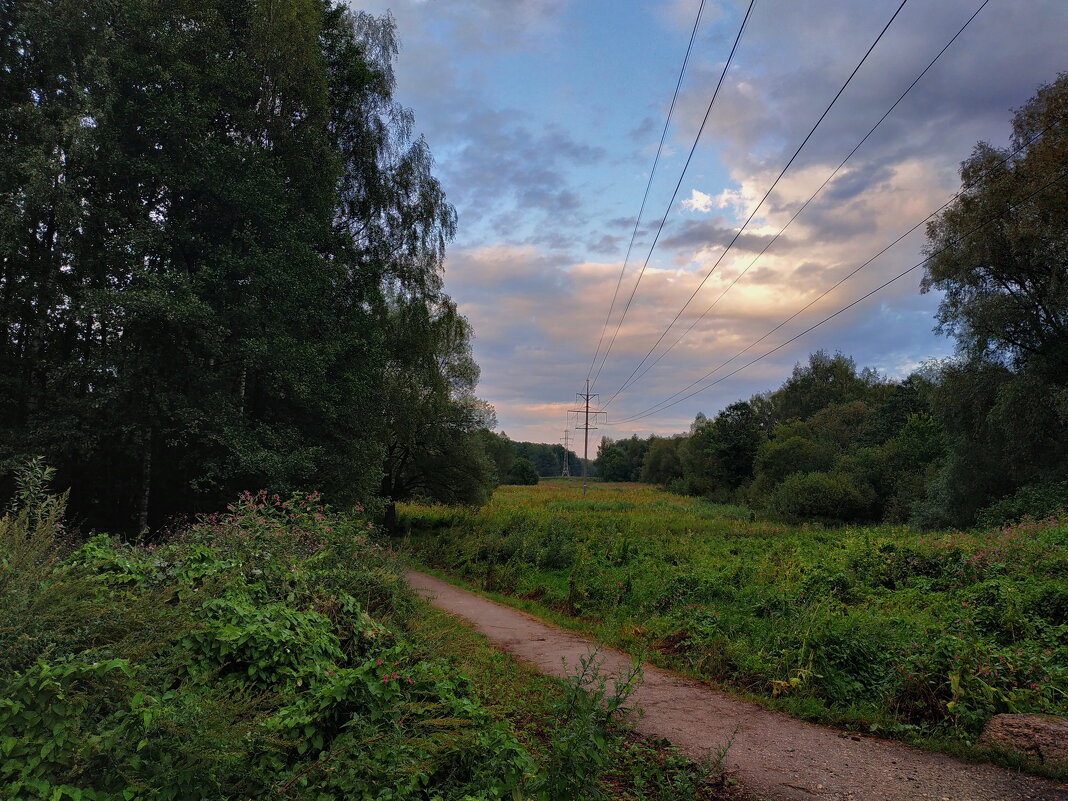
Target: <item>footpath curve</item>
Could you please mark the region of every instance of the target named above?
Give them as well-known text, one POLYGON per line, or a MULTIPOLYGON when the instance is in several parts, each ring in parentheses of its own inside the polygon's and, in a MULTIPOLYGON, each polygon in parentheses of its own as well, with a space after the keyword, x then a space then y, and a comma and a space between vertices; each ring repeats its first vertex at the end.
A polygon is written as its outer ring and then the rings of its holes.
MULTIPOLYGON (((966 763, 941 754, 924 752, 899 743, 868 737, 854 737, 759 707, 649 665, 644 665, 644 681, 631 700, 645 712, 636 728, 644 735, 666 738, 693 760, 725 744, 738 727, 725 763, 726 770, 754 795, 774 801, 1037 801, 1068 801, 1068 786, 986 765, 966 763)), ((561 676, 574 669, 595 644, 586 639, 422 573, 410 571, 405 575, 409 584, 435 606, 468 621, 498 647, 550 675, 561 676)), ((631 665, 630 656, 602 647, 603 671, 617 676, 631 665)))

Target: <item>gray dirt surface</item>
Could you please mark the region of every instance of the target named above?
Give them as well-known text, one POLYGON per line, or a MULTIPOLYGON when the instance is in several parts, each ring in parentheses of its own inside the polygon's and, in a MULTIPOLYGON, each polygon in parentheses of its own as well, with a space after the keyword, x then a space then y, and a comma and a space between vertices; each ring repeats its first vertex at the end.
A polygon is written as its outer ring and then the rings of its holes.
MULTIPOLYGON (((983 764, 973 764, 867 736, 861 737, 801 721, 725 694, 702 684, 645 664, 644 681, 631 700, 644 711, 636 729, 643 735, 666 738, 693 760, 727 743, 737 726, 737 733, 725 761, 726 770, 754 795, 774 801, 1016 801, 1068 801, 1068 786, 983 764)), ((409 571, 407 582, 436 607, 466 620, 501 649, 553 676, 574 673, 581 659, 595 647, 591 641, 421 573, 409 571)), ((629 656, 611 649, 600 649, 603 672, 620 675, 632 664, 629 656)))

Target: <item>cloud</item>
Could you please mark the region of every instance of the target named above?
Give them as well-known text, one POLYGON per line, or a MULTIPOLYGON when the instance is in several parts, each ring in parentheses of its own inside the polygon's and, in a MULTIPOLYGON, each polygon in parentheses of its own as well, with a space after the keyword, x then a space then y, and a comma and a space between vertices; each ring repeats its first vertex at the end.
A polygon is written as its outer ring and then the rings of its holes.
POLYGON ((696 189, 692 189, 690 197, 681 201, 682 207, 692 211, 707 213, 712 209, 715 202, 711 196, 696 189))
MULTIPOLYGON (((673 250, 685 249, 688 253, 715 247, 724 247, 731 243, 737 233, 737 228, 726 226, 723 217, 713 219, 699 220, 687 220, 673 227, 674 233, 662 239, 661 244, 664 249, 673 250)), ((759 252, 771 239, 771 235, 764 235, 755 232, 741 234, 734 243, 732 251, 759 252)))
MULTIPOLYGON (((695 297, 653 355, 673 346, 638 383, 618 395, 609 409, 612 421, 649 406, 726 361, 721 375, 774 347, 920 260, 923 238, 921 228, 759 344, 754 343, 942 204, 959 186, 957 166, 979 139, 1006 142, 1011 112, 1062 69, 1068 7, 1062 0, 990 4, 813 201, 801 207, 974 10, 973 0, 907 6, 729 252, 724 250, 898 4, 814 2, 757 5, 685 179, 693 189, 679 205, 669 217, 594 390, 609 399, 691 296, 695 297)), ((390 0, 403 46, 398 68, 398 91, 430 142, 445 189, 460 212, 460 233, 448 256, 446 286, 475 325, 475 355, 484 370, 480 392, 496 406, 502 427, 514 438, 556 441, 573 392, 581 388, 608 314, 680 56, 699 0, 670 0, 617 12, 608 26, 581 3, 486 0, 390 0), (594 65, 623 52, 610 82, 582 82, 594 65), (643 47, 625 48, 628 34, 643 47)), ((604 430, 620 434, 683 431, 699 410, 711 414, 736 399, 779 386, 792 367, 814 349, 845 350, 861 364, 899 375, 925 359, 948 354, 952 344, 931 334, 938 295, 918 295, 919 271, 695 398, 642 421, 604 430)), ((739 2, 708 4, 634 250, 644 255, 676 178, 700 124, 744 9, 739 2)), ((607 347, 641 267, 632 261, 625 272, 601 348, 607 347)), ((388 0, 371 0, 372 10, 384 10, 388 0)))

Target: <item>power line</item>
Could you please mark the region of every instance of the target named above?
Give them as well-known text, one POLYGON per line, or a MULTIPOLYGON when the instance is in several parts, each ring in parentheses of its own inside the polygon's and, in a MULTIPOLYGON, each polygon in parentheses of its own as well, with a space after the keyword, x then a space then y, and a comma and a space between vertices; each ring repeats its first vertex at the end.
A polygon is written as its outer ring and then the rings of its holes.
POLYGON ((692 322, 688 328, 668 347, 636 374, 632 373, 633 378, 627 380, 605 405, 606 408, 618 394, 634 384, 650 371, 665 355, 672 350, 711 312, 720 301, 765 254, 797 218, 834 178, 852 157, 874 133, 979 14, 991 0, 984 0, 979 6, 882 116, 803 204, 797 209, 786 223, 743 270, 739 273, 704 312, 692 322))
POLYGON ((608 313, 602 328, 599 340, 587 374, 589 379, 596 363, 612 313, 614 309, 623 277, 637 234, 640 223, 660 158, 671 118, 675 107, 705 5, 705 0, 701 0, 674 92, 666 117, 659 143, 634 226, 623 264, 619 274, 608 313))
MULTIPOLYGON (((982 176, 978 176, 964 186, 940 206, 906 230, 892 241, 862 263, 856 268, 807 304, 716 368, 664 400, 638 413, 644 417, 645 413, 678 396, 705 380, 719 370, 770 336, 831 293, 921 226, 943 210, 999 167, 1007 165, 1009 161, 1067 118, 1068 114, 1055 119, 1048 125, 1000 159, 997 166, 991 166, 982 176)), ((629 419, 620 422, 629 422, 629 419)))
MULTIPOLYGON (((669 400, 683 394, 691 387, 704 381, 716 372, 772 333, 767 334, 681 391, 661 402, 637 414, 612 424, 631 422, 653 415, 705 391, 769 356, 862 302, 901 278, 926 264, 929 259, 940 254, 1004 215, 1004 211, 988 218, 959 237, 953 242, 933 252, 929 256, 891 278, 887 281, 775 347, 707 385, 674 400, 669 400)), ((1013 210, 1051 186, 1068 177, 1068 169, 1064 169, 1054 178, 1016 203, 1009 206, 1005 211, 1013 210)), ((777 330, 788 320, 773 329, 777 330)))
POLYGON ((614 400, 635 374, 646 362, 687 308, 730 250, 767 199, 841 96, 909 0, 902 1, 818 119, 761 199, 752 210, 747 218, 694 291, 653 345, 626 379, 623 386, 616 390, 605 404, 605 408, 614 400))
POLYGON ((742 21, 730 52, 722 70, 700 126, 666 210, 660 221, 657 232, 649 249, 627 301, 597 370, 592 380, 594 386, 598 378, 617 337, 624 319, 630 308, 653 251, 664 227, 668 213, 673 205, 704 129, 729 67, 732 62, 742 35, 746 27, 756 0, 750 0, 746 13, 742 21))

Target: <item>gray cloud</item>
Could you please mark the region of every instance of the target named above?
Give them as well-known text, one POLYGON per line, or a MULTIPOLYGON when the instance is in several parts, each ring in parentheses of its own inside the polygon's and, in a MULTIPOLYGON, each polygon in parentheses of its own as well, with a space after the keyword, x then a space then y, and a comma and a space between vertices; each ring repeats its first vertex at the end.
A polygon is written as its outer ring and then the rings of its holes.
MULTIPOLYGON (((721 217, 712 219, 687 220, 674 226, 674 233, 659 240, 664 249, 684 249, 688 251, 695 251, 712 247, 726 247, 735 236, 737 229, 725 226, 721 217)), ((771 240, 773 235, 764 235, 743 233, 733 245, 733 251, 757 253, 771 240)), ((786 244, 785 236, 779 240, 786 244)))
MULTIPOLYGON (((488 101, 494 71, 519 52, 575 59, 576 70, 599 54, 591 47, 564 54, 563 2, 371 0, 380 9, 393 4, 404 49, 398 67, 398 89, 438 158, 437 171, 461 214, 461 234, 448 259, 447 287, 475 325, 475 353, 483 369, 482 394, 495 404, 504 429, 517 438, 556 440, 566 409, 593 356, 637 210, 612 201, 621 176, 647 169, 661 125, 665 88, 654 98, 629 92, 589 99, 589 119, 536 117, 524 106, 522 82, 507 101, 488 101), (610 104, 634 102, 630 123, 603 140, 594 133, 610 104)), ((991 3, 792 227, 669 355, 610 407, 613 420, 644 408, 729 358, 796 311, 950 196, 957 187, 956 167, 980 138, 1004 144, 1011 112, 1063 68, 1068 6, 1061 0, 991 3)), ((808 3, 758 4, 683 189, 696 189, 729 204, 707 218, 669 216, 658 255, 677 257, 668 265, 654 256, 596 389, 607 396, 619 386, 719 255, 707 248, 726 244, 894 9, 897 0, 849 3, 814 0, 808 3)), ((733 281, 975 8, 975 0, 910 3, 744 235, 682 318, 687 326, 733 281)), ((712 414, 730 402, 779 385, 796 362, 817 348, 848 351, 860 364, 898 375, 925 358, 947 355, 952 344, 931 334, 937 296, 917 294, 918 272, 705 393, 649 419, 605 432, 665 433, 685 429, 698 410, 712 414)), ((662 160, 649 211, 659 215, 665 207, 655 192, 677 178, 740 17, 738 0, 709 9, 672 128, 670 153, 662 160)), ((906 240, 739 361, 766 351, 919 260, 922 232, 906 240)), ((664 0, 656 13, 684 46, 696 0, 664 0)), ((660 220, 643 219, 632 260, 640 261, 660 220)), ((639 266, 629 265, 620 292, 629 293, 639 266)), ((643 69, 643 54, 634 54, 633 68, 643 69)))

